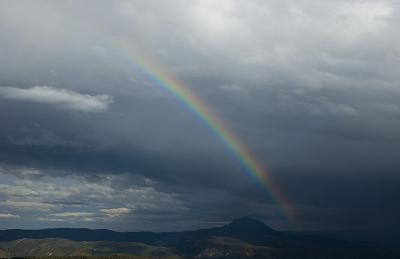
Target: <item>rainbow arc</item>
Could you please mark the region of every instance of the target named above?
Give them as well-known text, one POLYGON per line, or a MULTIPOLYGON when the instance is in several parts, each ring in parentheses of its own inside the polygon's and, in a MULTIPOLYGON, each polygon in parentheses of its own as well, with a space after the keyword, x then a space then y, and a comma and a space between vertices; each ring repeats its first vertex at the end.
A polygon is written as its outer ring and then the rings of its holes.
POLYGON ((199 96, 194 93, 184 84, 177 79, 162 66, 151 59, 147 56, 145 57, 132 49, 124 46, 118 49, 124 51, 124 58, 133 66, 151 78, 160 87, 161 87, 174 97, 179 103, 198 118, 210 131, 218 140, 222 142, 226 149, 239 164, 245 173, 256 180, 271 196, 291 223, 297 225, 296 212, 294 207, 271 177, 265 166, 257 158, 244 144, 230 126, 207 105, 199 96))

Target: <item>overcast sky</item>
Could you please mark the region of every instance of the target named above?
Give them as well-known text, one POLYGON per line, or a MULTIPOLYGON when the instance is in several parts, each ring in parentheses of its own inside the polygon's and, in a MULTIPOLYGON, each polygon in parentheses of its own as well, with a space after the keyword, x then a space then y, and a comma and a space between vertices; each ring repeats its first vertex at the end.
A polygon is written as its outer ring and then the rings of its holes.
POLYGON ((400 69, 399 1, 388 1, 311 1, 167 0, 169 1, 0 1, 0 228, 88 227, 121 230, 178 230, 221 225, 236 217, 247 216, 258 218, 275 228, 388 230, 397 228, 400 215, 400 69), (298 212, 298 225, 291 225, 267 192, 255 184, 230 157, 226 147, 189 111, 135 64, 134 56, 127 55, 122 45, 147 56, 180 81, 226 121, 246 145, 263 163, 298 212))

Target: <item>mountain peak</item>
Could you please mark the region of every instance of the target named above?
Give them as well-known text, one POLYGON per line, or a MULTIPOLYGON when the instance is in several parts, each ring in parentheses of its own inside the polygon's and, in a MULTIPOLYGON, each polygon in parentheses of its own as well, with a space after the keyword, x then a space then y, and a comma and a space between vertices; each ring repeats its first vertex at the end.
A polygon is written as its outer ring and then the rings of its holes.
POLYGON ((251 231, 258 232, 270 232, 274 231, 273 229, 266 225, 261 221, 246 217, 242 217, 244 218, 238 218, 234 219, 231 223, 225 226, 224 227, 224 228, 236 231, 245 232, 251 231))
POLYGON ((258 220, 248 217, 240 217, 242 218, 237 218, 233 219, 231 223, 229 224, 258 224, 265 225, 262 221, 258 220))

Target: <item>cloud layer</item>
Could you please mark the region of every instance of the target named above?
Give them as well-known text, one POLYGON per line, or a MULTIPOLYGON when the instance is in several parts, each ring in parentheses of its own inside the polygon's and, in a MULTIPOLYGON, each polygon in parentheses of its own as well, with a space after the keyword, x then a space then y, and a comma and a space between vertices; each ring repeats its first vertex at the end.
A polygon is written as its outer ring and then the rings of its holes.
POLYGON ((397 231, 400 214, 399 198, 400 90, 400 61, 399 6, 396 1, 308 1, 276 1, 196 0, 191 2, 180 0, 150 1, 102 1, 66 2, 40 1, 21 3, 14 1, 0 2, 0 86, 0 114, 0 163, 1 171, 0 208, 2 228, 19 227, 87 226, 131 230, 168 230, 211 226, 241 216, 257 217, 278 228, 292 228, 266 189, 259 187, 230 156, 225 147, 208 129, 151 75, 153 67, 143 67, 133 52, 153 61, 179 80, 223 119, 269 170, 279 189, 287 195, 299 214, 300 228, 321 229, 359 229, 397 231))
POLYGON ((33 102, 48 104, 58 106, 69 109, 80 111, 100 111, 108 109, 109 105, 112 101, 111 97, 107 95, 97 95, 81 94, 74 91, 69 90, 65 89, 59 89, 51 87, 45 86, 35 86, 31 88, 2 87, 0 87, 0 96, 7 99, 28 101, 33 102))

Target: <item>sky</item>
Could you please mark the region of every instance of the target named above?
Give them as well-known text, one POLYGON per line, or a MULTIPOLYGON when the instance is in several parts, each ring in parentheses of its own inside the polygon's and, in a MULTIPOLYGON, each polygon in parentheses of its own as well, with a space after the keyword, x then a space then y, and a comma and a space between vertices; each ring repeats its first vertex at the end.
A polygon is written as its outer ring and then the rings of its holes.
POLYGON ((399 231, 400 198, 400 69, 399 2, 394 0, 283 1, 193 0, 99 1, 0 1, 0 229, 23 228, 31 229, 61 227, 107 228, 122 231, 152 230, 159 231, 192 229, 218 226, 243 216, 256 218, 277 229, 351 230, 385 233, 399 231), (260 183, 240 166, 224 143, 195 115, 160 84, 152 66, 139 61, 139 56, 148 58, 201 100, 219 118, 223 119, 227 126, 266 168, 275 188, 286 196, 286 202, 277 202, 269 187, 260 183), (293 209, 295 215, 287 215, 281 207, 293 209))

